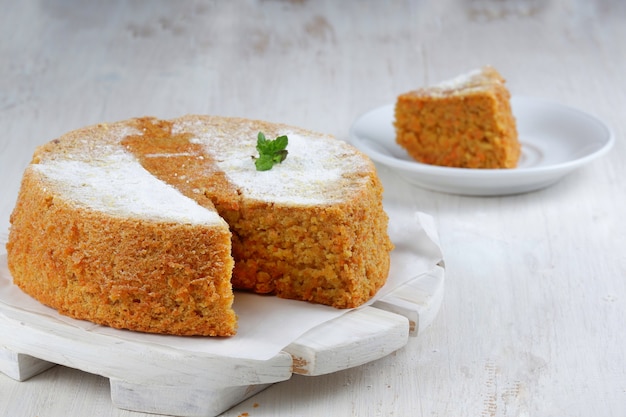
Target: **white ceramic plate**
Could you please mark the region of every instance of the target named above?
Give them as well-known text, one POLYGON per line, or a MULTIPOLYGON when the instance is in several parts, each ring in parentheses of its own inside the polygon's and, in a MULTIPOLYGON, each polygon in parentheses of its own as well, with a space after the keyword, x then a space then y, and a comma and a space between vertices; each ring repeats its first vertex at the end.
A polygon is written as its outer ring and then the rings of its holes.
POLYGON ((517 169, 473 169, 442 167, 415 162, 395 141, 393 104, 374 109, 362 115, 355 121, 350 130, 351 142, 375 161, 394 169, 409 182, 428 189, 455 194, 487 196, 515 194, 537 190, 553 184, 574 170, 606 153, 614 144, 614 136, 610 128, 598 119, 582 111, 543 99, 527 97, 513 97, 511 101, 513 112, 516 118, 519 137, 522 147, 522 153, 517 169))

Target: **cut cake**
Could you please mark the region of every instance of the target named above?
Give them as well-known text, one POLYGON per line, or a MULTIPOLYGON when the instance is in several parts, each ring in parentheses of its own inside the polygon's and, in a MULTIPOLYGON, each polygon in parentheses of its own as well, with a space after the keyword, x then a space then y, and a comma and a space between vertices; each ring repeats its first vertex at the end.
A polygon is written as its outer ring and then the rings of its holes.
POLYGON ((369 300, 386 281, 392 245, 387 234, 388 218, 382 208, 382 187, 370 160, 348 144, 325 135, 289 126, 245 119, 208 116, 186 116, 171 121, 143 118, 79 129, 38 148, 24 174, 18 200, 11 217, 11 228, 7 246, 9 267, 16 284, 33 297, 69 316, 113 327, 146 332, 185 335, 229 336, 236 333, 236 316, 232 308, 234 288, 345 308, 355 307, 369 300), (254 162, 256 139, 260 130, 270 137, 288 135, 288 159, 268 171, 256 171, 254 162))

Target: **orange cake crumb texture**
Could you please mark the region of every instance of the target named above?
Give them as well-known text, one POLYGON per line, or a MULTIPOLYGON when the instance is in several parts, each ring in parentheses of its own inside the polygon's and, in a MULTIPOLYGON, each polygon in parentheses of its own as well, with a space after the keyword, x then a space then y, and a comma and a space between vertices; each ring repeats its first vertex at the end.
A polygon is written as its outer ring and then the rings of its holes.
POLYGON ((395 118, 396 140, 416 161, 435 165, 466 168, 513 168, 517 166, 521 148, 517 134, 516 124, 510 105, 510 94, 505 85, 505 80, 494 68, 487 66, 454 80, 403 94, 398 97, 395 108, 395 118))
MULTIPOLYGON (((232 308, 233 296, 232 287, 343 308, 358 306, 370 299, 385 282, 389 268, 389 252, 393 248, 387 234, 387 217, 382 208, 382 187, 374 168, 353 175, 364 184, 342 201, 317 205, 290 205, 245 198, 217 167, 209 150, 191 140, 192 134, 172 132, 173 122, 150 119, 134 119, 112 125, 100 125, 73 132, 38 149, 33 158, 33 164, 64 158, 77 152, 87 161, 111 147, 129 151, 153 176, 170 185, 208 210, 216 210, 226 223, 213 225, 189 224, 108 214, 65 199, 62 188, 34 169, 26 169, 17 203, 11 217, 11 229, 7 246, 9 265, 15 283, 35 298, 69 316, 113 327, 147 332, 183 335, 228 336, 236 333, 236 317, 232 308), (109 133, 129 128, 133 132, 120 138, 109 133)), ((198 122, 220 131, 245 122, 236 119, 188 116, 185 122, 198 122)), ((263 128, 271 135, 281 127, 257 121, 250 126, 251 133, 263 128)))

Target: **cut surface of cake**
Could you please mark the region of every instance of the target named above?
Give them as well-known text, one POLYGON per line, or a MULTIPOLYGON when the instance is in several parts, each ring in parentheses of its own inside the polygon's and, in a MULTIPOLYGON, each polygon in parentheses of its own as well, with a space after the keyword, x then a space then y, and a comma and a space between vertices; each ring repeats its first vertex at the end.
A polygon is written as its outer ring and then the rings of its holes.
POLYGON ((486 66, 434 86, 423 88, 400 95, 397 100, 395 108, 395 119, 396 141, 416 161, 428 164, 452 167, 469 168, 516 168, 521 148, 518 138, 516 124, 510 105, 510 94, 505 85, 505 79, 492 67, 486 66))
POLYGON ((171 120, 142 118, 78 129, 38 148, 24 174, 18 200, 11 217, 11 227, 7 247, 9 268, 16 284, 34 298, 68 316, 118 328, 155 333, 183 335, 229 336, 236 333, 237 318, 232 308, 234 288, 344 308, 355 307, 371 299, 386 280, 392 246, 387 234, 388 219, 382 207, 382 187, 370 160, 348 144, 325 135, 289 126, 245 119, 208 116, 187 116, 171 120), (259 130, 270 136, 288 135, 288 158, 269 171, 257 171, 254 162, 256 141, 259 130))

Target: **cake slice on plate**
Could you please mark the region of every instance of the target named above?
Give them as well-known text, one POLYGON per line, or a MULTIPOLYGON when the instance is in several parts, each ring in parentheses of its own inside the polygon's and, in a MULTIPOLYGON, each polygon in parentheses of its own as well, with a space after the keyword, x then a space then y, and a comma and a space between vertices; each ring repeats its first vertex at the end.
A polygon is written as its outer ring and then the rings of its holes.
POLYGON ((504 78, 492 67, 486 66, 442 83, 403 94, 398 97, 395 108, 395 118, 396 142, 407 151, 410 156, 420 163, 452 167, 469 168, 513 168, 517 166, 521 148, 518 138, 515 119, 512 113, 510 102, 510 93, 506 87, 504 78))

